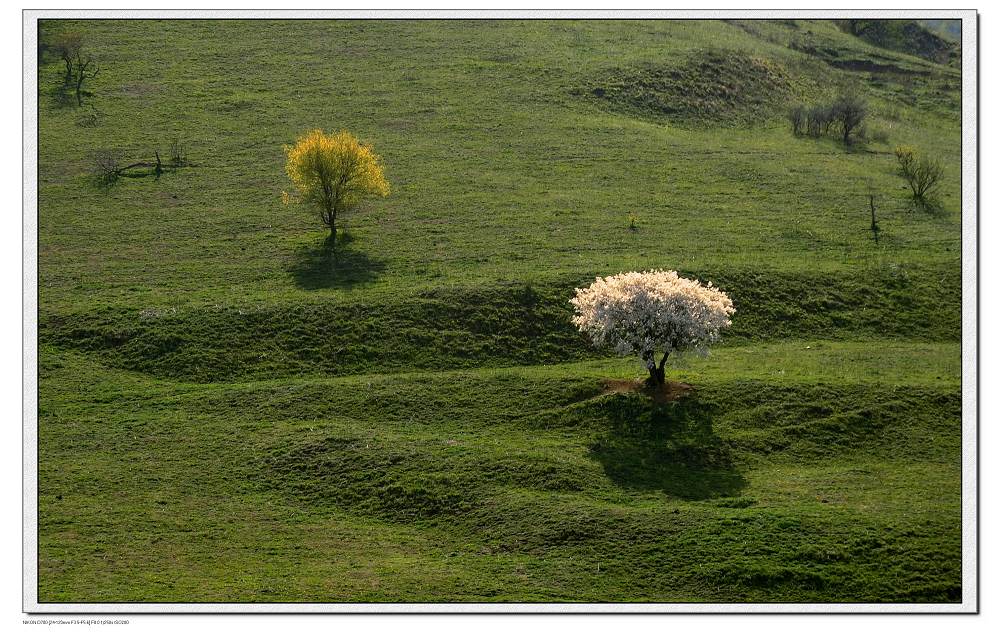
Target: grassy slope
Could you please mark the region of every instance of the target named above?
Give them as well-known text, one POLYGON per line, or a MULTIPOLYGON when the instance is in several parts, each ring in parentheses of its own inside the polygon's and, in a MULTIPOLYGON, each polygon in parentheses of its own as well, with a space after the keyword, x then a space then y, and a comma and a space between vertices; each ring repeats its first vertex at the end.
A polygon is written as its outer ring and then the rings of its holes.
POLYGON ((824 23, 588 22, 83 22, 103 66, 91 100, 104 114, 97 128, 77 125, 81 110, 56 104, 57 64, 40 70, 40 595, 43 600, 953 600, 959 598, 959 136, 951 86, 958 71, 869 46, 824 23), (861 83, 892 140, 934 149, 947 163, 942 214, 909 211, 886 144, 847 151, 833 142, 791 138, 779 118, 749 128, 612 108, 587 91, 623 68, 679 63, 707 46, 765 58, 785 69, 795 99, 826 99, 840 86, 861 83), (593 275, 660 265, 710 279, 731 292, 739 310, 728 344, 707 360, 685 360, 673 373, 696 386, 696 398, 658 409, 637 395, 602 393, 602 378, 635 376, 635 363, 604 358, 590 350, 565 320, 571 289, 593 275), (303 210, 283 208, 282 144, 312 126, 352 129, 376 145, 388 164, 394 196, 349 219, 350 235, 334 261, 319 248, 323 233, 303 210), (173 137, 185 138, 193 168, 100 191, 89 183, 88 153, 107 146, 164 151, 173 137), (811 46, 931 75, 849 73, 806 51, 811 46), (868 186, 880 195, 881 246, 866 231, 868 186), (628 211, 639 213, 638 231, 628 230, 628 211))
POLYGON ((697 396, 659 409, 637 394, 601 394, 601 378, 634 374, 633 365, 619 361, 525 368, 207 385, 180 385, 104 369, 75 352, 47 352, 40 443, 43 596, 56 600, 640 600, 947 600, 959 596, 959 425, 956 346, 897 344, 875 360, 858 345, 814 343, 722 351, 710 362, 693 361, 679 375, 698 384, 697 396))
MULTIPOLYGON (((143 308, 186 304, 225 304, 308 298, 326 285, 370 293, 409 294, 413 289, 514 280, 542 283, 655 265, 689 269, 795 271, 805 268, 851 274, 879 265, 950 266, 958 261, 958 138, 956 121, 890 102, 906 114, 894 123, 892 140, 927 147, 946 160, 945 215, 925 218, 903 209, 905 190, 885 146, 848 154, 834 142, 792 139, 782 123, 758 129, 687 128, 608 113, 596 102, 570 94, 611 68, 670 59, 693 46, 746 46, 786 61, 806 97, 824 98, 831 84, 847 84, 860 78, 722 23, 526 23, 522 24, 356 23, 106 23, 85 27, 105 62, 92 100, 108 117, 96 128, 76 126, 77 111, 56 106, 45 90, 59 83, 56 63, 42 67, 40 238, 42 298, 52 310, 108 303, 143 308), (395 194, 349 221, 354 240, 337 264, 348 271, 318 279, 322 230, 307 212, 279 204, 284 186, 282 145, 310 126, 354 129, 384 154, 395 194), (147 154, 157 146, 164 152, 173 137, 185 138, 194 167, 160 180, 127 181, 109 192, 87 186, 90 153, 102 147, 119 146, 147 154), (884 247, 876 249, 867 232, 867 182, 884 197, 884 247), (639 231, 627 231, 629 210, 639 213, 639 231)), ((851 40, 830 27, 829 37, 851 40)))

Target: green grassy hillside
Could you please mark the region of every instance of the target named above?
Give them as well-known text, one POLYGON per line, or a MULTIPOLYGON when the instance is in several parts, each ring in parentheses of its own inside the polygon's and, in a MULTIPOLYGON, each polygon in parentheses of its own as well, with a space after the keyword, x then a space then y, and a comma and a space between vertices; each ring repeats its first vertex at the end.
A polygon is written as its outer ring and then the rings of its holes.
POLYGON ((39 67, 39 598, 45 601, 960 601, 960 69, 884 48, 823 21, 116 21, 44 22, 41 42, 64 30, 80 30, 101 67, 81 108, 61 94, 62 62, 45 49, 39 67), (678 359, 667 371, 693 388, 685 398, 659 405, 629 386, 642 367, 593 350, 569 322, 572 290, 599 275, 662 267, 711 281, 731 294, 737 310, 725 341, 708 359, 678 359), (312 127, 352 130, 383 155, 393 194, 349 216, 336 252, 324 247, 325 228, 303 208, 282 206, 284 145, 312 127), (849 88, 869 101, 868 141, 853 145, 792 135, 784 114, 790 103, 828 101, 849 88), (904 142, 941 158, 945 171, 938 210, 913 207, 891 150, 904 142), (92 173, 94 152, 116 149, 135 161, 166 153, 175 139, 186 147, 187 167, 99 187, 92 173), (877 196, 881 240, 871 239, 868 194, 877 196))

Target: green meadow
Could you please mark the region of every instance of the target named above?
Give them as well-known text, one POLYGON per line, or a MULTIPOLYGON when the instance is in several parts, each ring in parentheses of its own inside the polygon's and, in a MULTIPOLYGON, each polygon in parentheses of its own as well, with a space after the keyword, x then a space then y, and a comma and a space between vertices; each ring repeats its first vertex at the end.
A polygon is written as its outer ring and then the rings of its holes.
POLYGON ((39 291, 38 598, 48 602, 961 602, 961 69, 899 39, 886 48, 825 21, 607 21, 93 20, 42 22, 43 45, 61 31, 78 30, 100 68, 79 105, 64 93, 62 60, 40 46, 38 110, 38 287, 39 291), (670 359, 667 378, 690 386, 676 401, 656 402, 627 384, 645 374, 640 362, 595 350, 570 322, 572 292, 601 274, 669 268, 725 289, 738 310, 723 342, 708 356, 670 359), (393 193, 345 217, 335 250, 323 245, 328 232, 307 208, 283 205, 285 146, 311 128, 351 131, 381 154, 393 193), (847 147, 835 137, 794 136, 785 115, 793 103, 825 103, 852 89, 868 101, 865 137, 847 147), (913 204, 892 151, 905 143, 940 159, 944 169, 938 202, 931 210, 913 204), (119 151, 129 163, 167 154, 175 141, 185 149, 186 166, 101 187, 93 173, 96 152, 119 151), (879 234, 873 238, 869 195, 875 199, 879 234))

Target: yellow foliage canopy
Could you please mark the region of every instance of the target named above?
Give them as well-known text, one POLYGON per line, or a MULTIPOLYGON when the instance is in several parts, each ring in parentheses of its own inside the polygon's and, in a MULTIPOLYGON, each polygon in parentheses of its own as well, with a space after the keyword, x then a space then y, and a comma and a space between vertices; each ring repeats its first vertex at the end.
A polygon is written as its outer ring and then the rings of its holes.
POLYGON ((385 178, 381 160, 370 145, 362 144, 350 132, 344 131, 328 134, 317 128, 302 135, 295 144, 284 148, 287 157, 286 171, 295 189, 295 195, 283 194, 284 203, 304 201, 317 207, 323 221, 335 236, 335 222, 338 214, 354 207, 366 198, 388 196, 389 185, 385 178))

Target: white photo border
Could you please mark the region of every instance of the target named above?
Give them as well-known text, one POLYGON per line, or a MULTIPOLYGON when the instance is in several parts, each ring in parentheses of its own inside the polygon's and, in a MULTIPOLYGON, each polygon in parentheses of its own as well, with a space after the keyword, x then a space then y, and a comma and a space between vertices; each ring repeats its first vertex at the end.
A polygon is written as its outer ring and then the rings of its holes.
POLYGON ((979 613, 978 486, 978 415, 978 199, 978 14, 976 10, 844 10, 287 10, 26 10, 22 11, 23 75, 23 198, 22 202, 23 308, 23 375, 22 606, 25 613, 260 613, 824 613, 979 613), (37 589, 38 383, 37 327, 38 323, 37 174, 38 155, 37 138, 37 22, 44 19, 718 19, 828 19, 851 18, 892 19, 953 19, 962 20, 962 174, 961 178, 962 224, 962 603, 952 604, 786 603, 39 603, 37 589))

